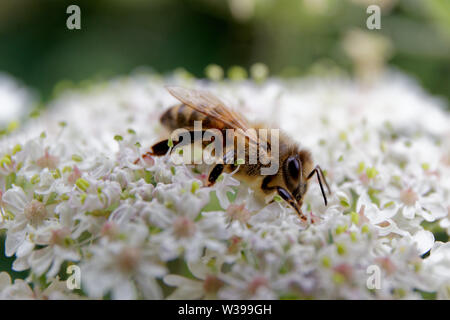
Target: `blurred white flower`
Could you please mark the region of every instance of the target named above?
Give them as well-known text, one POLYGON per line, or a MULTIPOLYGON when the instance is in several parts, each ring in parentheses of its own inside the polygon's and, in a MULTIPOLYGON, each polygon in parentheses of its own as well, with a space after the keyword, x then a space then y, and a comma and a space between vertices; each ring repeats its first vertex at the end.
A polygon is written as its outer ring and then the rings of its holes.
POLYGON ((448 243, 437 242, 431 251, 429 258, 425 259, 424 265, 427 272, 429 272, 432 279, 432 284, 437 288, 438 298, 448 300, 450 296, 450 244, 448 243))
POLYGON ((0 115, 0 125, 4 125, 12 121, 17 121, 27 113, 32 103, 32 97, 30 91, 24 87, 20 85, 11 77, 5 74, 0 73, 0 104, 1 108, 0 115))
POLYGON ((17 278, 13 283, 8 273, 6 272, 0 272, 0 300, 29 300, 31 299, 52 300, 79 299, 80 297, 69 290, 65 281, 61 281, 58 279, 53 279, 46 289, 42 290, 38 288, 32 289, 26 281, 17 278))
MULTIPOLYGON (((152 248, 145 245, 147 240, 148 232, 144 225, 129 224, 121 229, 117 230, 117 238, 109 239, 105 237, 96 245, 91 247, 89 251, 92 257, 84 262, 81 267, 83 276, 82 281, 89 295, 93 297, 100 298, 111 292, 112 299, 134 299, 140 297, 148 299, 162 299, 162 294, 161 289, 155 279, 157 277, 162 277, 166 272, 165 268, 157 258, 156 254, 152 248), (118 241, 121 237, 126 238, 124 241, 118 241)), ((105 234, 111 236, 111 230, 108 231, 104 229, 105 234)))
POLYGON ((196 280, 191 279, 173 274, 166 275, 163 280, 167 285, 177 287, 167 299, 179 300, 180 299, 190 299, 194 300, 201 299, 217 299, 217 292, 223 287, 224 283, 221 279, 221 274, 216 270, 221 267, 221 265, 210 267, 205 266, 205 261, 208 262, 208 258, 213 258, 206 255, 201 259, 187 264, 190 272, 193 274, 196 280))

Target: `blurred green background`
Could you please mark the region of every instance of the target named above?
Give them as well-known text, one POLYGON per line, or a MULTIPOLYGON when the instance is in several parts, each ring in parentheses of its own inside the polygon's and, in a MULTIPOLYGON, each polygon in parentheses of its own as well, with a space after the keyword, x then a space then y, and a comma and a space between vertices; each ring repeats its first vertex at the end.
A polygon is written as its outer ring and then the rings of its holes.
POLYGON ((214 63, 226 68, 237 65, 247 68, 257 61, 268 65, 271 75, 293 76, 326 70, 357 71, 365 66, 374 64, 378 67, 385 62, 413 76, 431 93, 450 98, 450 0, 444 0, 95 0, 78 1, 52 0, 0 0, 0 71, 6 71, 37 90, 42 102, 50 100, 56 83, 67 80, 76 84, 87 79, 104 79, 119 74, 126 74, 143 65, 159 72, 168 72, 180 67, 199 77, 204 76, 204 69, 209 64, 214 63), (382 7, 381 30, 366 29, 367 9, 368 4, 378 4, 382 7), (76 3, 81 9, 81 30, 66 29, 67 6, 76 3), (362 33, 354 34, 359 29, 362 33))

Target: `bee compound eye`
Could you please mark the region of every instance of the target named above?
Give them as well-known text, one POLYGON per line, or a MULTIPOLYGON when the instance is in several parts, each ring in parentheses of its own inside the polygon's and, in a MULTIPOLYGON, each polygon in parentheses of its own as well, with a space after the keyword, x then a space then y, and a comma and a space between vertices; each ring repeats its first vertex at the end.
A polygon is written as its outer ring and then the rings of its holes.
POLYGON ((294 157, 292 157, 288 159, 288 166, 287 164, 289 175, 294 179, 298 179, 300 172, 300 163, 298 159, 294 157))

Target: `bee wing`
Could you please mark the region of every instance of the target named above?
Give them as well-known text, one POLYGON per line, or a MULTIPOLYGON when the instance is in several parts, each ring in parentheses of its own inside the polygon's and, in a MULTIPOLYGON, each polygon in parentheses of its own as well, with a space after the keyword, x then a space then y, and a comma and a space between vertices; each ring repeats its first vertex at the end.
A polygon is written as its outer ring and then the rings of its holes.
POLYGON ((237 132, 246 136, 254 143, 258 144, 258 138, 252 130, 248 131, 249 127, 248 123, 241 114, 226 107, 222 101, 212 94, 206 91, 201 91, 175 86, 166 86, 167 90, 176 98, 185 104, 199 112, 213 118, 219 122, 223 123, 226 128, 233 129, 241 129, 237 132))

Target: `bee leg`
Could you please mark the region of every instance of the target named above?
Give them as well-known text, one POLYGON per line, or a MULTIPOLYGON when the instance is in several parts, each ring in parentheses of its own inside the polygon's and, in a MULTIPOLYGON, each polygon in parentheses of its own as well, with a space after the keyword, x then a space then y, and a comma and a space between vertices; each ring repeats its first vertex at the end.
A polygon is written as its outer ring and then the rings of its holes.
MULTIPOLYGON (((149 151, 142 155, 142 158, 149 158, 152 156, 164 156, 169 150, 170 149, 169 144, 169 140, 167 139, 159 142, 155 144, 151 147, 149 151)), ((134 164, 136 164, 142 159, 140 158, 139 158, 134 161, 134 164)), ((173 142, 175 147, 175 145, 179 142, 177 140, 177 142, 173 142)))
MULTIPOLYGON (((150 149, 152 150, 149 153, 154 156, 164 156, 169 150, 170 149, 169 144, 169 140, 167 139, 154 144, 150 149)), ((175 145, 178 144, 178 141, 173 141, 173 146, 177 146, 175 145)))
POLYGON ((224 169, 224 164, 218 164, 214 166, 214 167, 211 171, 208 177, 208 186, 210 186, 214 185, 214 184, 218 178, 222 173, 224 169))
MULTIPOLYGON (((169 139, 166 139, 161 141, 154 144, 154 145, 150 147, 150 151, 142 155, 142 157, 158 156, 162 156, 166 155, 170 148, 169 143, 169 139)), ((172 140, 173 148, 183 141, 179 139, 177 140, 172 140)), ((189 131, 192 143, 194 142, 195 136, 195 131, 189 131)), ((134 164, 136 164, 139 162, 140 158, 135 160, 134 164)), ((202 131, 202 136, 203 138, 204 131, 202 131)))
POLYGON ((211 171, 208 177, 208 186, 210 186, 214 185, 219 176, 221 175, 225 168, 225 166, 230 166, 228 167, 232 170, 233 170, 237 167, 233 164, 230 164, 228 160, 230 159, 230 157, 234 159, 235 155, 234 154, 234 150, 231 151, 226 153, 224 157, 223 158, 223 163, 219 163, 215 165, 213 169, 211 171))

